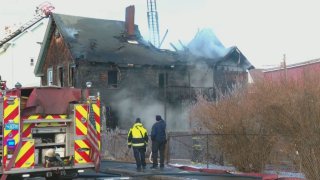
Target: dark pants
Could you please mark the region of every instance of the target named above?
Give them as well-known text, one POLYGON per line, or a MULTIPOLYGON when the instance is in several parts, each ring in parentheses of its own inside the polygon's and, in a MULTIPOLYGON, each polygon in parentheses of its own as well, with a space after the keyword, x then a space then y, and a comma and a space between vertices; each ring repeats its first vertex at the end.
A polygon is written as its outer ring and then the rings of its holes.
POLYGON ((144 167, 146 166, 145 157, 145 148, 143 147, 133 147, 134 159, 135 157, 137 168, 141 168, 141 166, 144 167))
POLYGON ((152 141, 152 151, 153 165, 154 167, 158 166, 158 152, 159 150, 160 158, 160 167, 164 167, 164 156, 165 146, 166 142, 164 142, 152 141))

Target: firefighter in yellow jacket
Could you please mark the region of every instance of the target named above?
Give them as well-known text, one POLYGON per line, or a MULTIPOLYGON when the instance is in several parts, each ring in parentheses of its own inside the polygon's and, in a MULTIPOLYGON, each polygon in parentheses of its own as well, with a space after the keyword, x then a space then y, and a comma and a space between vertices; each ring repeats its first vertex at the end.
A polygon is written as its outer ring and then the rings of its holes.
POLYGON ((128 148, 133 148, 133 151, 136 162, 138 172, 139 171, 142 171, 140 170, 145 169, 146 165, 145 157, 146 147, 148 143, 148 137, 147 130, 144 128, 142 123, 141 122, 140 118, 137 118, 134 125, 133 126, 129 131, 128 134, 128 148))

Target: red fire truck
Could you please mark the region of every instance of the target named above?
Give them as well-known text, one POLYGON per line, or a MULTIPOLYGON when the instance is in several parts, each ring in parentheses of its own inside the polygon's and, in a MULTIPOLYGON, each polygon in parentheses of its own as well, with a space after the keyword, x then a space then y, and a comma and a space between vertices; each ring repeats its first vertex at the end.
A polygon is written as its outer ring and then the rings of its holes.
POLYGON ((2 175, 1 179, 5 179, 9 177, 29 177, 40 176, 48 178, 59 179, 60 177, 71 178, 81 172, 85 169, 90 168, 98 170, 100 163, 100 152, 101 146, 100 131, 101 127, 100 108, 100 100, 99 93, 91 96, 88 89, 84 89, 53 87, 31 87, 29 88, 16 86, 15 88, 9 90, 4 88, 0 91, 0 121, 2 128, 2 137, 1 154, 2 158, 0 170, 2 175))

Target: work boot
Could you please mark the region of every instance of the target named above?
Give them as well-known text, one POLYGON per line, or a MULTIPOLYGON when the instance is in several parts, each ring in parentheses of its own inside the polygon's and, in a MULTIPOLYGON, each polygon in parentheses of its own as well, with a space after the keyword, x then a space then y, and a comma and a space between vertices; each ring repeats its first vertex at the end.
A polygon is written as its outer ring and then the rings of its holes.
POLYGON ((141 172, 142 170, 142 168, 141 167, 137 167, 137 172, 141 172))
POLYGON ((159 167, 155 165, 154 165, 149 168, 151 169, 157 169, 159 167))

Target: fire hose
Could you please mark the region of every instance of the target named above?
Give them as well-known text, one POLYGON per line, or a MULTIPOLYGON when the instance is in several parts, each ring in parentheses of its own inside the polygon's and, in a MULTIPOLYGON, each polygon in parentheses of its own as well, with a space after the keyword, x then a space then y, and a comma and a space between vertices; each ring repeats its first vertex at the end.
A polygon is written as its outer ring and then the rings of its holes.
POLYGON ((152 156, 152 152, 150 152, 149 159, 150 162, 153 163, 152 156))

